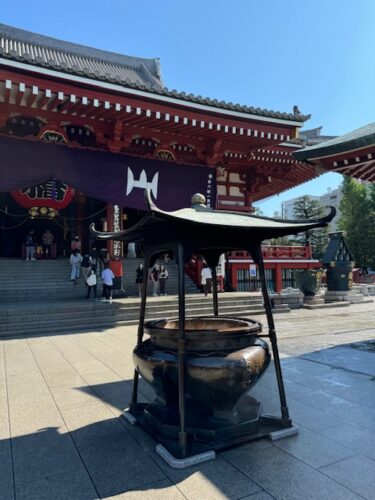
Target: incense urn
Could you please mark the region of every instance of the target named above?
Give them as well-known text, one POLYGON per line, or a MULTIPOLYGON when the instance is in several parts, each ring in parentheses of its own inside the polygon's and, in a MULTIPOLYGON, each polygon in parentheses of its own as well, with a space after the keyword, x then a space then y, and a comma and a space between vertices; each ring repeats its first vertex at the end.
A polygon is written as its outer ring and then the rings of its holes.
MULTIPOLYGON (((186 360, 185 387, 187 420, 193 422, 199 419, 211 423, 231 425, 241 421, 243 399, 265 371, 270 361, 268 344, 257 336, 261 331, 261 324, 251 320, 217 317, 201 317, 185 320, 185 352, 186 360)), ((159 419, 161 410, 168 410, 170 417, 178 406, 178 320, 158 320, 145 323, 145 331, 151 337, 135 348, 133 355, 135 367, 145 381, 151 385, 157 395, 153 404, 159 407, 159 419)), ((257 401, 247 398, 246 420, 252 411, 255 419, 259 416, 260 407, 257 401)))

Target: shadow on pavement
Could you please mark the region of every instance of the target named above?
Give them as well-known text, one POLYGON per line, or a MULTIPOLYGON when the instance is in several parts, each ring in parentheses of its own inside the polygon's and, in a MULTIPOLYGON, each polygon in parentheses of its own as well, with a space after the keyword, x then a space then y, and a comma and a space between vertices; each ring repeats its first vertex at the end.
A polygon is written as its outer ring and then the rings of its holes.
MULTIPOLYGON (((17 499, 70 498, 92 500, 129 491, 158 498, 220 498, 224 497, 241 498, 264 490, 275 498, 352 498, 353 490, 360 494, 365 483, 371 481, 364 476, 361 486, 350 482, 355 476, 329 468, 336 462, 343 468, 347 460, 364 455, 363 459, 375 462, 375 412, 373 408, 375 367, 373 350, 351 345, 347 345, 304 354, 300 357, 283 358, 282 364, 291 417, 302 427, 300 435, 273 444, 266 439, 220 453, 215 461, 184 470, 175 470, 168 467, 155 453, 155 441, 138 427, 132 427, 119 416, 130 400, 132 381, 128 380, 73 388, 78 391, 94 393, 98 401, 92 404, 62 412, 69 433, 56 427, 45 428, 37 432, 12 438, 11 442, 17 499), (102 415, 99 410, 108 412, 102 415)), ((256 398, 262 396, 267 411, 278 412, 279 405, 273 365, 252 392, 256 398)), ((153 399, 153 391, 140 379, 140 400, 153 399)), ((0 445, 0 460, 5 449, 9 448, 9 440, 1 440, 0 445)), ((4 474, 7 464, 2 460, 4 474)))

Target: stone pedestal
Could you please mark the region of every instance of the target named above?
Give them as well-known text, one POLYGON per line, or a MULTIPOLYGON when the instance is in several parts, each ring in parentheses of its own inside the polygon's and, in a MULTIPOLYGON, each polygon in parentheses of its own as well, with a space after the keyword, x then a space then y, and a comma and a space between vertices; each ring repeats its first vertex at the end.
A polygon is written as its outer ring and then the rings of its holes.
POLYGON ((362 284, 358 284, 353 286, 353 291, 357 293, 361 294, 366 297, 369 296, 374 296, 375 294, 375 285, 373 284, 368 284, 364 283, 362 284))
POLYGON ((305 295, 303 299, 304 306, 305 305, 318 305, 326 303, 323 297, 314 295, 315 296, 307 296, 305 295))
POLYGON ((363 302, 364 298, 363 294, 353 292, 352 290, 346 291, 333 291, 327 290, 325 294, 324 299, 326 303, 338 302, 342 302, 342 301, 346 302, 355 303, 363 302))
POLYGON ((298 289, 291 288, 287 288, 278 293, 270 294, 270 298, 272 299, 274 306, 279 306, 282 304, 287 305, 290 309, 294 309, 301 308, 303 304, 303 300, 304 294, 298 289))

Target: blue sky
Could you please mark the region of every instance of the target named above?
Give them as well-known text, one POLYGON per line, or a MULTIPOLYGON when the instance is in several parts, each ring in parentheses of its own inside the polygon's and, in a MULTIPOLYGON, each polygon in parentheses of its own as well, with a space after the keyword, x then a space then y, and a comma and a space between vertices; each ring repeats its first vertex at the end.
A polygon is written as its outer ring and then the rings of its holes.
MULTIPOLYGON (((371 0, 185 0, 145 0, 138 2, 131 0, 65 0, 61 2, 19 0, 15 3, 6 2, 2 5, 0 22, 63 39, 126 54, 160 58, 164 81, 169 88, 263 108, 289 112, 296 103, 304 114, 312 114, 312 118, 306 123, 306 129, 323 125, 322 134, 339 135, 374 121, 375 111, 375 66, 373 59, 375 44, 375 1, 371 0)), ((341 182, 337 174, 328 174, 260 204, 263 211, 269 215, 279 209, 281 201, 305 194, 323 194, 328 187, 335 188, 341 182)))

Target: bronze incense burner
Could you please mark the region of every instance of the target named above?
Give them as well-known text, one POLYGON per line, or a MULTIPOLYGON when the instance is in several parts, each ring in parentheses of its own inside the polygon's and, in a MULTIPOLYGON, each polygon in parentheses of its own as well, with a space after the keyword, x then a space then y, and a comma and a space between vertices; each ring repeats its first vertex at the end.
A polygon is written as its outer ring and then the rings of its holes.
POLYGON ((129 407, 129 414, 176 458, 189 457, 206 450, 217 450, 261 437, 292 426, 286 401, 272 310, 267 288, 261 246, 263 240, 325 226, 335 215, 334 208, 326 218, 310 221, 284 221, 226 211, 217 211, 205 206, 203 195, 194 195, 192 207, 171 212, 162 211, 152 202, 150 191, 145 190, 149 211, 140 222, 128 230, 117 233, 100 233, 92 229, 97 238, 141 242, 145 250, 145 269, 151 269, 158 257, 166 253, 172 253, 178 266, 178 284, 179 316, 175 319, 163 319, 146 323, 145 319, 148 279, 143 282, 141 305, 137 344, 133 353, 135 367, 132 398, 129 407), (219 317, 216 270, 220 255, 231 250, 248 250, 259 269, 269 332, 263 333, 260 324, 250 319, 219 317), (202 255, 212 270, 213 294, 213 317, 185 318, 184 267, 193 253, 202 255), (280 416, 263 415, 261 402, 251 396, 251 389, 268 367, 270 360, 269 344, 263 338, 270 340, 280 399, 280 416), (139 375, 153 388, 156 396, 153 402, 143 403, 138 402, 138 387, 139 375))
MULTIPOLYGON (((270 360, 269 348, 266 342, 257 336, 261 331, 261 324, 245 319, 201 317, 203 318, 187 319, 185 323, 186 343, 186 365, 185 394, 189 403, 186 408, 186 418, 187 426, 193 426, 200 419, 206 430, 216 430, 220 427, 233 426, 241 420, 254 420, 253 429, 257 426, 260 409, 260 404, 250 405, 247 397, 250 390, 267 368, 270 360)), ((151 336, 135 348, 133 355, 135 367, 145 381, 151 385, 157 396, 157 414, 169 425, 178 430, 178 320, 162 320, 145 323, 145 331, 151 336)))

